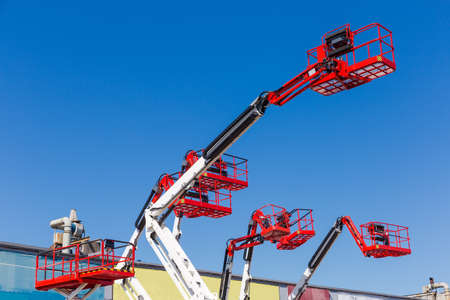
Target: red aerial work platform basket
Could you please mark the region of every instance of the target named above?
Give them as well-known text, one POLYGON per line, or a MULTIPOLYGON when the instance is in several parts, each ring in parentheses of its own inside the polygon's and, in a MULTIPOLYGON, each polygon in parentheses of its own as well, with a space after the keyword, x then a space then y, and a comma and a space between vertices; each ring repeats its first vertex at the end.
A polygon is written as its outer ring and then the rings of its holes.
MULTIPOLYGON (((219 189, 211 191, 207 186, 203 185, 201 181, 196 181, 193 187, 187 190, 182 197, 180 197, 174 205, 174 211, 177 216, 183 216, 189 218, 194 218, 202 216, 218 218, 232 214, 231 203, 231 190, 219 189)), ((181 172, 170 174, 164 174, 160 176, 157 184, 158 188, 156 193, 151 202, 156 202, 161 196, 163 192, 167 191, 182 174, 181 172)))
POLYGON ((377 23, 373 23, 352 32, 348 24, 338 28, 325 34, 322 39, 322 45, 307 51, 308 61, 308 65, 322 62, 324 58, 329 57, 335 58, 334 62, 337 63, 336 71, 321 76, 311 87, 311 89, 323 95, 332 95, 339 92, 353 88, 391 73, 396 69, 392 36, 392 32, 383 26, 377 23))
POLYGON ((277 249, 284 250, 294 249, 303 244, 315 235, 312 216, 312 210, 308 209, 295 209, 289 212, 285 208, 272 204, 268 204, 256 210, 252 214, 247 235, 238 238, 230 239, 227 243, 228 254, 232 256, 235 251, 254 247, 261 244, 265 241, 269 241, 273 243, 277 243, 277 249), (258 234, 258 226, 260 230, 258 234), (296 230, 293 232, 290 230, 296 230))
POLYGON ((315 235, 314 226, 313 224, 314 222, 311 209, 296 209, 290 212, 290 224, 292 233, 288 235, 282 237, 277 244, 277 249, 282 250, 291 250, 296 248, 300 246, 306 242, 315 235))
MULTIPOLYGON (((199 177, 199 181, 203 186, 212 191, 220 189, 225 189, 231 191, 237 191, 248 187, 248 178, 247 159, 232 155, 227 154, 223 154, 215 163, 208 168, 209 169, 199 177)), ((201 155, 201 151, 189 151, 185 157, 185 164, 183 168, 183 172, 190 168, 198 159, 201 155)))
POLYGON ((186 192, 182 198, 175 205, 174 211, 177 216, 183 215, 184 217, 193 218, 203 216, 214 218, 219 218, 232 214, 231 201, 231 190, 221 189, 211 191, 204 186, 200 182, 186 192))
POLYGON ((286 209, 282 207, 272 204, 268 204, 255 211, 253 217, 256 222, 260 225, 261 229, 261 236, 266 240, 274 241, 279 241, 282 237, 290 234, 290 216, 286 209))
POLYGON ((121 251, 130 243, 113 240, 103 239, 80 243, 64 247, 57 248, 38 254, 36 258, 35 285, 36 289, 45 291, 50 290, 54 290, 67 296, 75 292, 77 293, 87 289, 95 289, 101 286, 112 285, 116 279, 123 279, 134 276, 134 268, 135 248, 133 248, 131 257, 123 257, 116 253, 121 251), (124 263, 127 268, 120 270, 115 267, 120 263, 124 263))
POLYGON ((365 243, 364 249, 363 251, 366 256, 370 256, 376 258, 391 256, 396 257, 411 254, 409 233, 408 232, 408 227, 380 222, 370 222, 360 226, 361 230, 361 235, 365 243))

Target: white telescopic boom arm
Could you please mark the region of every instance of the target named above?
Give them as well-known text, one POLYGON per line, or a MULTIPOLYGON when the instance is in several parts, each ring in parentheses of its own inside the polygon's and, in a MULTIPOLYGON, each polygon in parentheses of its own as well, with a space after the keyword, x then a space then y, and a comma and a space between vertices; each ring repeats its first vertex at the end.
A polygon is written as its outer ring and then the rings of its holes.
MULTIPOLYGON (((154 188, 152 192, 140 213, 138 218, 135 223, 136 228, 133 233, 129 241, 135 247, 145 227, 149 230, 154 230, 155 226, 146 226, 146 218, 151 217, 156 220, 160 216, 159 222, 162 224, 170 212, 170 209, 162 216, 167 208, 173 208, 176 201, 181 196, 194 184, 196 179, 204 172, 244 133, 264 114, 266 109, 269 105, 267 98, 267 94, 263 93, 258 97, 220 134, 205 148, 202 156, 154 203, 150 203, 155 192, 154 188)), ((132 246, 127 246, 124 250, 122 257, 129 257, 132 253, 132 246)), ((143 298, 150 299, 144 289, 141 294, 143 298)), ((164 238, 163 243, 175 243, 169 238, 164 238)), ((126 267, 124 263, 120 263, 116 266, 120 269, 126 267)), ((151 234, 147 232, 148 237, 150 241, 151 234)), ((196 290, 199 288, 192 287, 196 290)), ((155 243, 151 242, 152 246, 155 243)), ((132 282, 128 282, 132 285, 132 282)))
MULTIPOLYGON (((139 218, 143 219, 144 211, 149 204, 150 213, 153 217, 157 218, 187 190, 194 184, 195 180, 213 164, 233 143, 239 139, 241 135, 247 131, 260 117, 264 115, 265 111, 269 104, 266 93, 255 99, 247 108, 244 112, 239 115, 229 126, 210 143, 204 151, 203 155, 169 188, 156 202, 152 204, 148 200, 142 211, 139 218)), ((138 240, 144 229, 144 222, 136 220, 136 228, 129 241, 131 244, 136 245, 138 240)), ((131 254, 132 247, 130 246, 124 250, 122 257, 129 257, 131 254)))

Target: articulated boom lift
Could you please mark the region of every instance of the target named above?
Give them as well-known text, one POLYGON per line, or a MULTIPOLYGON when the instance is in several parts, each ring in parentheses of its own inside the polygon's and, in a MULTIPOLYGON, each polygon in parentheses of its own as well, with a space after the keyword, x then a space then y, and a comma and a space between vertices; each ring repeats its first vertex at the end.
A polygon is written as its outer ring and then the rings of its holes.
POLYGON ((309 262, 308 266, 304 272, 302 277, 296 285, 288 297, 288 300, 299 300, 306 289, 308 282, 335 241, 342 231, 345 224, 364 256, 369 257, 380 258, 389 256, 396 257, 411 254, 408 229, 407 227, 385 223, 377 222, 371 222, 361 225, 359 231, 349 216, 339 217, 321 243, 309 262))
POLYGON ((245 264, 241 284, 240 295, 239 300, 245 300, 251 299, 249 294, 251 278, 250 271, 254 247, 261 244, 265 241, 269 241, 277 244, 277 249, 294 249, 309 240, 315 233, 313 225, 312 210, 308 209, 295 209, 289 212, 284 208, 272 204, 268 204, 253 212, 248 227, 247 235, 237 238, 229 240, 226 248, 223 267, 219 295, 220 300, 228 300, 228 294, 231 281, 234 256, 235 251, 244 250, 244 257, 245 264))
MULTIPOLYGON (((182 198, 195 184, 202 176, 209 177, 215 173, 208 171, 221 166, 220 158, 228 148, 258 120, 263 116, 267 108, 272 104, 282 106, 307 89, 311 89, 324 95, 329 95, 358 86, 393 72, 395 68, 394 51, 391 32, 381 25, 375 23, 352 32, 348 24, 324 35, 322 39, 322 45, 308 51, 308 67, 299 74, 276 90, 262 93, 221 133, 200 153, 190 159, 186 164, 186 169, 156 201, 148 200, 136 223, 136 227, 129 242, 135 246, 145 228, 146 238, 185 299, 216 299, 215 295, 210 292, 171 231, 165 226, 164 222, 168 215, 173 211, 178 200, 182 198), (358 38, 372 34, 369 39, 358 38), (367 34, 360 35, 363 31, 367 34)), ((134 277, 125 282, 123 286, 135 291, 129 291, 129 295, 140 296, 145 299, 151 299, 134 277)), ((131 255, 133 247, 129 246, 123 253, 124 258, 131 255)))

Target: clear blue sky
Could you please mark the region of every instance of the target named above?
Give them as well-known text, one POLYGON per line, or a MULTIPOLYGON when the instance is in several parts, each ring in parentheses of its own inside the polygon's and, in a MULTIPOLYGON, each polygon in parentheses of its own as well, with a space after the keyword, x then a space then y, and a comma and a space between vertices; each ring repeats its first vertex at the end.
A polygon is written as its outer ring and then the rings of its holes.
MULTIPOLYGON (((269 244, 256 248, 253 269, 254 276, 297 282, 313 252, 336 218, 341 215, 351 215, 357 224, 373 220, 392 222, 410 226, 413 255, 396 259, 373 260, 363 257, 347 232, 341 235, 312 280, 313 284, 404 294, 419 291, 429 275, 443 281, 450 281, 450 216, 449 50, 450 6, 447 1, 412 1, 342 2, 268 1, 142 2, 130 3, 109 1, 79 2, 36 2, 2 1, 0 7, 0 200, 0 240, 48 247, 53 239, 48 220, 67 215, 70 208, 77 208, 90 236, 128 240, 136 216, 155 181, 162 172, 179 170, 185 150, 204 147, 263 90, 275 89, 306 66, 306 50, 318 45, 323 32, 349 22, 354 29, 376 21, 393 30, 398 70, 393 74, 356 89, 327 97, 308 91, 284 107, 271 107, 263 118, 228 151, 249 158, 250 188, 233 196, 233 215, 219 220, 197 219, 185 221, 182 243, 196 266, 201 269, 220 270, 226 239, 245 233, 250 211, 272 201, 289 208, 313 207, 318 235, 304 246, 290 252, 277 251, 269 244)), ((142 239, 137 255, 141 260, 157 262, 148 244, 142 239)), ((234 271, 241 272, 240 253, 234 271)))

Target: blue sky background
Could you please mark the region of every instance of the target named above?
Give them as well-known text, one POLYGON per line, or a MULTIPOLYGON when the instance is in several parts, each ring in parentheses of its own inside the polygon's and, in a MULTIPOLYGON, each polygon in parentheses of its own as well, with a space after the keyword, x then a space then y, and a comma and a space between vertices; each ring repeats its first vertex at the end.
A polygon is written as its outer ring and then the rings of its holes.
MULTIPOLYGON (((398 70, 391 75, 350 91, 326 98, 309 90, 283 108, 271 107, 263 118, 228 151, 249 158, 250 188, 233 195, 233 215, 218 220, 198 219, 184 221, 182 243, 198 269, 220 270, 226 240, 245 233, 251 211, 271 201, 289 208, 302 207, 314 208, 317 236, 295 251, 279 252, 269 243, 255 249, 253 276, 292 281, 298 280, 313 252, 336 218, 341 215, 351 215, 357 225, 373 220, 409 225, 413 252, 411 256, 375 260, 363 257, 347 231, 343 233, 312 279, 314 284, 402 294, 417 292, 431 275, 440 281, 450 281, 449 238, 450 217, 449 48, 450 5, 447 1, 307 2, 302 1, 206 2, 124 2, 106 1, 84 2, 39 2, 3 1, 0 6, 0 197, 0 240, 48 247, 53 239, 48 220, 68 215, 70 208, 77 208, 90 236, 128 240, 136 217, 155 181, 162 172, 179 170, 185 150, 204 147, 263 90, 275 89, 306 67, 306 50, 318 45, 324 32, 349 22, 354 29, 377 21, 393 31, 398 70)), ((141 239, 138 259, 157 262, 148 244, 141 239)), ((241 272, 241 257, 239 253, 234 270, 241 272)))

